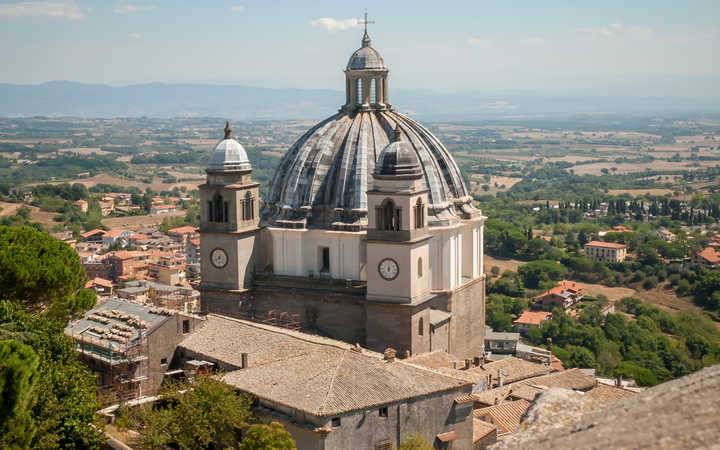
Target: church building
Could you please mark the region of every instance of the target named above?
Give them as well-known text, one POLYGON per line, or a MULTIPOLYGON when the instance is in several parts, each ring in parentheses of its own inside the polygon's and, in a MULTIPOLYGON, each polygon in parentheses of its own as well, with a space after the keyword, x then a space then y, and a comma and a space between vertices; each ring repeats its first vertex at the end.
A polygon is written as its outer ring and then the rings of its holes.
POLYGON ((485 278, 483 267, 483 225, 485 217, 474 207, 457 165, 444 145, 421 124, 395 110, 389 100, 388 69, 365 29, 361 47, 352 54, 346 68, 346 100, 337 113, 314 126, 292 145, 277 167, 263 203, 259 197, 258 184, 252 180, 252 166, 242 145, 232 137, 229 123, 207 166, 207 182, 201 186, 201 303, 204 311, 295 327, 379 351, 392 347, 400 356, 442 350, 464 359, 481 356, 484 348, 485 278))

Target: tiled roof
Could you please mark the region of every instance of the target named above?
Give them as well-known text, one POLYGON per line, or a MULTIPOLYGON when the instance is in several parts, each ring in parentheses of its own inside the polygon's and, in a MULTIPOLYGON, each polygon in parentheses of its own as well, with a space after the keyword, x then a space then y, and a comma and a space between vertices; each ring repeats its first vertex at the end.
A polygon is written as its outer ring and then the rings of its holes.
POLYGON ((99 229, 96 228, 81 234, 80 236, 84 238, 86 238, 98 233, 102 233, 105 234, 105 230, 99 229))
POLYGON ((473 411, 474 418, 481 418, 485 417, 491 419, 494 424, 498 426, 498 434, 513 433, 519 425, 522 417, 530 405, 530 402, 523 400, 515 400, 517 401, 508 402, 484 408, 478 409, 473 411))
POLYGON ((473 418, 473 443, 475 443, 492 432, 494 432, 497 430, 497 426, 491 423, 475 418, 473 418))
POLYGON ((636 394, 634 392, 624 389, 606 385, 599 382, 599 384, 584 394, 588 396, 603 401, 613 402, 636 394))
POLYGON ((348 344, 307 334, 210 314, 205 326, 187 337, 179 346, 205 358, 241 368, 241 353, 248 353, 248 368, 228 372, 223 378, 225 382, 254 396, 317 416, 329 416, 376 406, 432 393, 469 388, 469 383, 398 360, 387 363, 380 354, 364 350, 360 352, 348 344))
POLYGON ((489 405, 500 403, 507 398, 521 399, 532 401, 539 392, 551 387, 586 391, 598 385, 595 378, 582 372, 580 369, 575 368, 537 377, 533 377, 512 383, 501 388, 496 388, 474 394, 477 402, 489 405))
POLYGON ((525 324, 536 325, 540 325, 544 321, 552 317, 552 313, 543 311, 524 311, 520 317, 513 321, 513 323, 525 324))
POLYGON ((586 247, 594 247, 613 248, 618 249, 627 248, 626 244, 621 244, 610 242, 596 241, 592 241, 585 244, 586 247))
POLYGON ((708 247, 696 253, 696 255, 701 258, 711 263, 720 263, 720 252, 716 251, 713 247, 708 247))
POLYGON ((112 229, 108 231, 102 236, 107 237, 116 237, 124 233, 126 233, 129 231, 122 229, 112 229))
POLYGON ((567 281, 562 281, 559 285, 554 287, 547 291, 535 297, 537 298, 541 298, 549 295, 556 294, 560 295, 564 292, 568 291, 572 293, 578 293, 582 288, 578 285, 576 283, 567 281))
POLYGON ((455 356, 443 351, 435 351, 433 352, 425 353, 411 357, 405 360, 408 363, 435 369, 436 368, 453 368, 454 363, 458 362, 458 360, 455 356))
POLYGON ((85 288, 88 288, 94 285, 97 285, 107 287, 112 287, 113 285, 111 281, 98 277, 97 277, 92 280, 90 280, 86 283, 85 288))
POLYGON ((510 357, 484 364, 480 366, 465 370, 458 370, 443 368, 439 369, 442 373, 447 374, 460 379, 471 381, 476 384, 488 379, 491 374, 494 386, 498 382, 497 377, 500 370, 508 375, 503 375, 503 383, 511 383, 528 378, 547 374, 551 371, 550 367, 514 357, 510 357))

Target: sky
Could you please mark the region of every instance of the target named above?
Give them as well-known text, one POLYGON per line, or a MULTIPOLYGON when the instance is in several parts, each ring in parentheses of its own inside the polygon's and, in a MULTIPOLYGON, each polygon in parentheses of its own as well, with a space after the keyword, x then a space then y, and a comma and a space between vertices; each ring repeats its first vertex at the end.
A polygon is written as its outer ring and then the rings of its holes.
POLYGON ((720 0, 586 1, 383 0, 362 2, 277 0, 135 1, 0 1, 0 82, 26 84, 62 80, 119 85, 152 82, 175 83, 227 83, 279 88, 344 89, 343 67, 362 39, 362 26, 357 23, 367 8, 373 47, 380 51, 390 69, 390 87, 442 91, 528 91, 596 95, 679 96, 720 99, 720 0))

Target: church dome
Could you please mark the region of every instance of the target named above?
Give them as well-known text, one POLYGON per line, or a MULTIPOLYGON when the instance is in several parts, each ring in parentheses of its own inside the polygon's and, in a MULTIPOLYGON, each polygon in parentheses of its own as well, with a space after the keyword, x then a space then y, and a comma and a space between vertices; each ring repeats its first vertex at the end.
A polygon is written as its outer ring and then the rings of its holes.
POLYGON ((232 137, 232 131, 227 122, 225 130, 225 138, 217 144, 212 155, 207 169, 211 171, 224 171, 247 170, 252 168, 246 152, 242 145, 232 137))
POLYGON ((363 38, 362 47, 354 52, 350 58, 346 68, 346 70, 387 70, 387 68, 382 57, 378 51, 371 47, 371 41, 369 36, 366 32, 363 38))
POLYGON ((291 146, 277 167, 266 197, 265 219, 278 226, 331 228, 334 222, 359 223, 363 228, 366 224, 367 208, 367 190, 372 188, 372 176, 381 153, 390 143, 396 126, 405 138, 404 146, 417 158, 424 186, 428 189, 429 209, 429 226, 449 223, 462 206, 469 206, 471 202, 459 169, 448 151, 432 133, 413 119, 390 109, 351 111, 344 110, 316 125, 291 146))
POLYGON ((370 47, 370 40, 366 30, 362 48, 353 54, 346 71, 346 102, 337 113, 311 128, 290 147, 279 164, 270 183, 262 213, 264 223, 274 226, 292 228, 317 228, 358 231, 367 227, 367 191, 373 187, 373 174, 378 166, 379 172, 416 174, 428 192, 428 226, 448 225, 464 218, 469 218, 476 213, 458 167, 449 152, 431 132, 414 120, 395 111, 388 102, 387 70, 361 70, 370 67, 385 68, 384 63, 377 52, 370 47), (397 132, 402 140, 390 144, 397 132), (378 55, 374 63, 370 55, 378 55))
POLYGON ((422 172, 415 152, 410 149, 402 139, 402 133, 399 128, 395 128, 393 141, 382 150, 378 159, 378 163, 375 168, 374 175, 384 177, 384 176, 417 178, 421 176, 422 172))

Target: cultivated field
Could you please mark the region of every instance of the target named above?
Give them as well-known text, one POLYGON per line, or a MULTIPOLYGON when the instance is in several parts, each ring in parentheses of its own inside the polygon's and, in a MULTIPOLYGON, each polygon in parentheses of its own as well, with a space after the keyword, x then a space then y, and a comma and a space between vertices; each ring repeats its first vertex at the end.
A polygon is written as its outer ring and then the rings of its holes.
POLYGON ((496 266, 500 268, 500 275, 506 270, 510 270, 516 272, 518 271, 518 268, 526 263, 522 261, 511 259, 495 258, 486 254, 484 256, 484 266, 485 272, 489 274, 493 266, 496 266))
MULTIPOLYGON (((199 182, 193 181, 178 182, 173 184, 164 183, 161 178, 154 177, 152 183, 148 184, 137 180, 131 180, 112 175, 106 173, 102 173, 92 177, 75 179, 76 180, 50 182, 47 184, 76 183, 80 183, 90 187, 100 184, 111 184, 123 186, 134 186, 143 191, 148 187, 156 191, 171 190, 176 186, 180 187, 184 186, 189 190, 197 189, 199 182)), ((191 178, 193 175, 186 174, 182 174, 183 177, 191 178)), ((30 186, 45 183, 34 183, 28 185, 30 186)))

